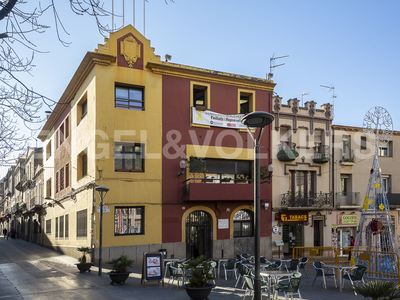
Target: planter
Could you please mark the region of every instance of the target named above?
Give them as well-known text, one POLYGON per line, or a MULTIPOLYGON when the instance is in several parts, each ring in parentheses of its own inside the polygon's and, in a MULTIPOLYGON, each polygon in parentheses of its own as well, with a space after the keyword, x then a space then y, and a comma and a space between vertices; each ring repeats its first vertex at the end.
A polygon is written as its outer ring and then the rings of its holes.
POLYGON ((223 183, 227 183, 231 181, 231 179, 220 179, 220 182, 223 183))
POLYGON ((187 290, 186 291, 189 297, 194 300, 202 300, 207 299, 212 290, 216 285, 214 284, 210 284, 210 286, 201 288, 194 287, 190 287, 185 284, 182 287, 187 290))
POLYGON ((202 179, 202 182, 205 183, 213 183, 214 181, 214 179, 202 179))
POLYGON ((85 271, 91 272, 91 270, 90 269, 93 264, 91 263, 80 263, 76 264, 76 265, 79 270, 81 274, 82 273, 87 272, 85 271))
POLYGON ((282 150, 278 152, 277 157, 279 161, 292 161, 296 159, 299 155, 299 153, 295 150, 282 150))
POLYGON ((117 284, 123 285, 125 281, 126 281, 129 276, 130 273, 116 273, 111 272, 107 273, 109 274, 111 281, 110 285, 114 285, 114 283, 119 283, 117 284))
POLYGON ((247 180, 236 180, 235 183, 238 184, 247 184, 247 180))

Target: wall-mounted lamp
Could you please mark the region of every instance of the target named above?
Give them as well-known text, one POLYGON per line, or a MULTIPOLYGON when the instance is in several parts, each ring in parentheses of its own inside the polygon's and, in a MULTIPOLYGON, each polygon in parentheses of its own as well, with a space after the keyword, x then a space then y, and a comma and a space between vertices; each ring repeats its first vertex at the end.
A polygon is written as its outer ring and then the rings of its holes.
POLYGON ((264 203, 263 206, 266 211, 269 207, 269 203, 264 203))
POLYGON ((265 177, 260 179, 262 180, 266 178, 271 178, 273 174, 274 168, 274 166, 271 162, 268 166, 268 173, 269 171, 268 175, 264 176, 265 177))
POLYGON ((225 212, 226 210, 226 213, 229 213, 230 212, 230 208, 226 208, 225 212))
POLYGON ((182 158, 179 164, 181 171, 181 172, 177 174, 177 178, 179 179, 182 174, 182 178, 183 177, 185 168, 186 168, 186 162, 185 158, 182 158))
POLYGON ((185 208, 186 207, 182 206, 182 210, 185 210, 185 208))
POLYGON ((51 201, 47 202, 48 205, 54 207, 54 203, 56 203, 57 204, 64 209, 65 209, 63 205, 62 205, 60 201, 53 199, 50 197, 45 197, 45 200, 52 200, 53 202, 53 203, 49 202, 51 201))

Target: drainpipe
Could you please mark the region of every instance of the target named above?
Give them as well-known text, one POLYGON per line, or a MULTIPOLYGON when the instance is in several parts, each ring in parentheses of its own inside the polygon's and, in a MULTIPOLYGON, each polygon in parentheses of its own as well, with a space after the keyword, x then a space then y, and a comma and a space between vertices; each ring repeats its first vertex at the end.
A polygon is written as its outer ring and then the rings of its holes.
POLYGON ((93 231, 94 225, 94 213, 96 204, 95 191, 95 181, 92 185, 93 197, 92 213, 91 220, 91 243, 90 248, 92 249, 91 256, 91 263, 94 263, 94 247, 93 249, 94 241, 93 243, 94 235, 93 231))
POLYGON ((336 204, 335 197, 335 158, 334 154, 335 136, 335 132, 332 128, 331 133, 332 131, 332 189, 333 205, 333 209, 335 206, 335 202, 336 204))

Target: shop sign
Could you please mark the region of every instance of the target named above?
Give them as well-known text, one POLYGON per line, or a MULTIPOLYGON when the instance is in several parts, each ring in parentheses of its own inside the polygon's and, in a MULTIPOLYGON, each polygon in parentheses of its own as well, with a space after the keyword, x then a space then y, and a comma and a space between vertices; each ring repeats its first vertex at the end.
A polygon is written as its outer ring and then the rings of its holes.
POLYGON ((358 216, 355 214, 351 214, 345 215, 347 214, 341 214, 343 215, 338 215, 337 224, 340 225, 353 225, 358 224, 358 216))
POLYGON ((275 214, 275 219, 279 221, 280 222, 308 222, 308 212, 303 212, 305 213, 279 213, 275 214))

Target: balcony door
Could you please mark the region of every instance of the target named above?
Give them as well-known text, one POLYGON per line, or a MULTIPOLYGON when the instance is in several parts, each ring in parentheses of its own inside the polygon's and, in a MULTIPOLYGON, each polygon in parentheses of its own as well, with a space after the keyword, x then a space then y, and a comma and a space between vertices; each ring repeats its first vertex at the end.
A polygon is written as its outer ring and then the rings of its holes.
POLYGON ((290 171, 290 193, 293 200, 302 202, 307 201, 314 197, 315 189, 315 171, 290 171))
POLYGON ((204 211, 193 211, 186 219, 186 258, 188 259, 197 257, 201 255, 205 255, 206 259, 211 258, 212 240, 211 230, 212 226, 212 219, 210 214, 204 211))

